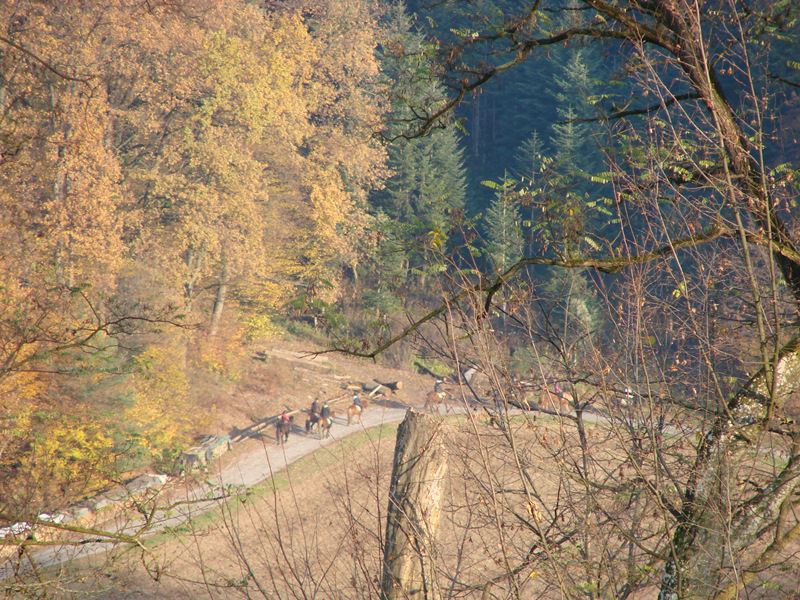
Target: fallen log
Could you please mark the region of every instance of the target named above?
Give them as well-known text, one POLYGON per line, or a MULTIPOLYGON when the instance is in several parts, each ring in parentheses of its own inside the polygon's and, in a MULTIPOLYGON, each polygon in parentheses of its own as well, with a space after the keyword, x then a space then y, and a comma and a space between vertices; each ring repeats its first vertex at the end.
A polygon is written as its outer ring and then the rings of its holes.
POLYGON ((385 388, 394 392, 402 388, 402 382, 396 382, 384 383, 374 379, 374 382, 369 382, 349 383, 342 386, 343 389, 355 392, 368 392, 371 397, 381 392, 381 388, 385 388))
POLYGON ((396 392, 402 389, 403 385, 402 381, 386 382, 381 381, 375 378, 374 381, 382 386, 387 388, 391 390, 392 392, 396 392))

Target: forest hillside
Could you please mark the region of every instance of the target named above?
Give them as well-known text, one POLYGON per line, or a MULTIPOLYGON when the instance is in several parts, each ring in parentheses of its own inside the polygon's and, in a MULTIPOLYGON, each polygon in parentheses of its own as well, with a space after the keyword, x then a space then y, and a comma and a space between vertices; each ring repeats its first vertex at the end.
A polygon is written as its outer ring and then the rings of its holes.
MULTIPOLYGON (((322 425, 355 427, 363 401, 379 401, 393 419, 412 406, 400 427, 390 475, 387 454, 375 455, 369 526, 356 517, 363 487, 342 492, 351 569, 347 574, 310 558, 312 548, 332 541, 304 534, 295 555, 278 544, 280 586, 243 551, 235 551, 236 581, 203 585, 207 595, 415 598, 792 598, 797 587, 800 492, 800 144, 800 5, 790 0, 198 0, 7 0, 0 7, 0 556, 11 558, 0 571, 6 596, 56 597, 92 592, 65 580, 68 565, 33 557, 98 543, 146 553, 154 517, 174 510, 154 497, 130 499, 127 527, 66 521, 65 513, 141 477, 193 477, 198 453, 224 451, 227 441, 263 434, 285 408, 287 433, 298 433, 305 410, 322 425), (311 410, 310 402, 335 399, 336 417, 311 410)), ((201 489, 224 501, 248 492, 219 485, 201 489)), ((162 568, 145 557, 146 571, 157 580, 162 568)), ((231 525, 232 532, 261 527, 254 522, 231 525)))

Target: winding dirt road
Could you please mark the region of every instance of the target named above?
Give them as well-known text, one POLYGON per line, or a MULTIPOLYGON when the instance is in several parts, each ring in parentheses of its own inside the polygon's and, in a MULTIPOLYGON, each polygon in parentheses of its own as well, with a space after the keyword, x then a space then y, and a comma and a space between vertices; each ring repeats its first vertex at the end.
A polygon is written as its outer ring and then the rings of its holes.
MULTIPOLYGON (((328 439, 319 439, 316 433, 305 435, 297 427, 284 446, 277 446, 272 439, 249 443, 252 448, 230 464, 209 475, 205 483, 187 488, 180 504, 167 510, 158 510, 150 520, 144 539, 161 532, 170 527, 175 527, 216 507, 219 502, 261 482, 284 470, 287 466, 301 458, 360 431, 387 423, 399 422, 404 418, 407 408, 387 407, 374 403, 362 416, 362 422, 348 425, 343 417, 336 417, 328 439)), ((89 541, 75 545, 40 547, 29 554, 38 569, 45 569, 112 550, 116 544, 107 542, 101 543, 89 541)), ((132 517, 128 514, 99 525, 106 530, 133 536, 145 525, 145 518, 141 516, 132 517)), ((0 567, 0 582, 15 576, 15 561, 8 561, 0 567)), ((30 564, 23 564, 20 569, 25 573, 31 569, 30 564)), ((270 437, 275 430, 271 426, 263 432, 270 437)))

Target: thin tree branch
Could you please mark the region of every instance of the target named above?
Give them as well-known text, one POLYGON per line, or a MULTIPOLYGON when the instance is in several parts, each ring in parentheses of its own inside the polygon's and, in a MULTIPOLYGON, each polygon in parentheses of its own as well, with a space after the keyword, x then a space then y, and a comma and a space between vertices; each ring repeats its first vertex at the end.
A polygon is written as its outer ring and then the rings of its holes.
POLYGON ((564 42, 574 37, 586 37, 598 39, 613 39, 633 42, 643 40, 660 46, 669 47, 669 42, 661 37, 654 31, 641 25, 634 30, 623 30, 605 29, 590 27, 579 27, 568 29, 548 37, 529 40, 520 43, 512 49, 515 56, 506 62, 474 75, 473 80, 466 76, 462 79, 456 95, 427 117, 418 129, 411 133, 398 135, 385 139, 390 142, 401 138, 412 139, 423 136, 430 132, 445 114, 451 111, 462 102, 467 93, 477 89, 496 76, 505 72, 524 62, 535 48, 544 47, 564 42))
POLYGON ((488 293, 484 306, 487 311, 490 306, 493 296, 512 278, 516 276, 524 267, 537 265, 561 267, 570 269, 581 268, 593 268, 605 273, 613 273, 630 266, 642 264, 673 255, 675 251, 698 246, 719 238, 730 236, 732 231, 720 226, 714 226, 699 235, 677 240, 671 243, 649 252, 645 252, 637 255, 601 258, 571 259, 554 259, 543 257, 531 257, 523 258, 498 277, 492 285, 480 290, 488 293))
POLYGON ((800 82, 796 82, 785 78, 777 74, 772 72, 768 72, 769 77, 787 85, 794 87, 800 88, 800 82))
POLYGON ((310 354, 315 356, 333 352, 339 352, 358 357, 374 359, 381 353, 399 341, 419 330, 421 326, 442 314, 450 305, 455 304, 472 294, 487 293, 484 307, 487 311, 495 294, 526 267, 533 265, 544 265, 571 269, 582 268, 593 268, 606 273, 612 273, 627 267, 670 256, 678 250, 695 247, 732 234, 729 229, 719 226, 714 226, 699 235, 677 240, 672 243, 649 252, 630 256, 577 259, 562 259, 539 256, 522 258, 489 284, 484 280, 472 286, 466 287, 444 300, 440 306, 429 312, 419 319, 413 321, 401 331, 367 353, 337 346, 310 354))
POLYGON ((746 568, 738 579, 730 584, 714 596, 714 600, 731 600, 738 597, 738 592, 754 580, 762 570, 766 569, 780 559, 780 555, 786 548, 800 537, 800 523, 793 526, 784 536, 779 539, 772 542, 757 559, 746 568))
POLYGON ((647 107, 635 109, 621 109, 606 115, 596 116, 598 117, 574 118, 558 122, 561 124, 602 122, 632 116, 646 115, 684 100, 692 100, 701 98, 698 93, 686 93, 674 96, 661 103, 654 104, 647 107))
POLYGON ((93 77, 84 77, 86 78, 72 76, 55 67, 49 62, 23 46, 3 36, 0 36, 0 41, 24 54, 60 78, 65 80, 83 83, 87 83, 93 79, 93 77))

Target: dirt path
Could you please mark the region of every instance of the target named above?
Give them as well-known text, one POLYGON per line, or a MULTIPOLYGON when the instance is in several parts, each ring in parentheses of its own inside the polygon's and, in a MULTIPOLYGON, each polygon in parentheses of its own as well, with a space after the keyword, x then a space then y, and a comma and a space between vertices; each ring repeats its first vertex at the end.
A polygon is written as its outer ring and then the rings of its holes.
MULTIPOLYGON (((393 408, 372 404, 362 416, 362 422, 348 426, 344 417, 335 417, 330 438, 319 440, 317 434, 297 433, 297 427, 285 445, 264 444, 242 456, 239 460, 223 469, 216 475, 217 485, 222 487, 230 485, 250 487, 274 475, 296 460, 358 431, 386 423, 401 421, 405 415, 407 408, 393 408)), ((270 428, 267 432, 272 433, 275 428, 270 428)))
MULTIPOLYGON (((363 414, 361 423, 346 424, 346 419, 336 416, 329 438, 320 440, 316 434, 294 433, 286 444, 279 446, 272 441, 260 440, 250 440, 248 449, 240 454, 238 458, 209 476, 204 484, 187 488, 181 505, 157 512, 152 519, 147 531, 146 538, 197 517, 218 506, 219 502, 261 482, 284 470, 287 466, 299 459, 355 433, 387 423, 399 422, 404 418, 407 408, 396 406, 383 406, 375 403, 363 414)), ((31 555, 38 569, 48 568, 111 550, 113 544, 89 542, 74 546, 54 546, 36 550, 31 555)), ((97 528, 133 536, 145 524, 144 518, 132 518, 128 515, 103 524, 97 528)), ((12 577, 14 572, 10 561, 0 567, 0 581, 12 577)), ((269 428, 267 432, 272 433, 275 429, 269 428)))
MULTIPOLYGON (((306 348, 306 343, 281 341, 256 351, 241 382, 231 394, 215 397, 214 422, 208 432, 233 437, 244 434, 244 438, 219 460, 201 483, 170 482, 158 495, 159 505, 174 504, 170 509, 155 511, 144 533, 145 519, 135 510, 114 511, 115 516, 102 517, 89 525, 97 530, 150 537, 169 527, 175 527, 218 506, 220 502, 279 473, 296 460, 363 429, 402 420, 408 404, 417 402, 432 385, 432 378, 402 370, 337 355, 315 355, 306 348), (336 415, 329 439, 319 440, 315 434, 307 436, 303 430, 304 415, 297 414, 297 424, 287 444, 279 447, 274 441, 274 426, 258 427, 285 408, 295 413, 308 406, 313 398, 331 400, 336 415), (372 401, 360 424, 347 426, 342 414, 352 392, 346 389, 347 383, 360 382, 371 386, 374 378, 384 381, 404 380, 403 392, 378 401, 372 401)), ((85 541, 78 545, 30 547, 29 555, 39 568, 55 567, 76 559, 106 552, 116 544, 85 541)), ((0 582, 14 575, 13 560, 0 564, 0 582)), ((87 531, 81 538, 98 538, 87 531)), ((30 571, 31 565, 23 566, 22 571, 30 571)))

